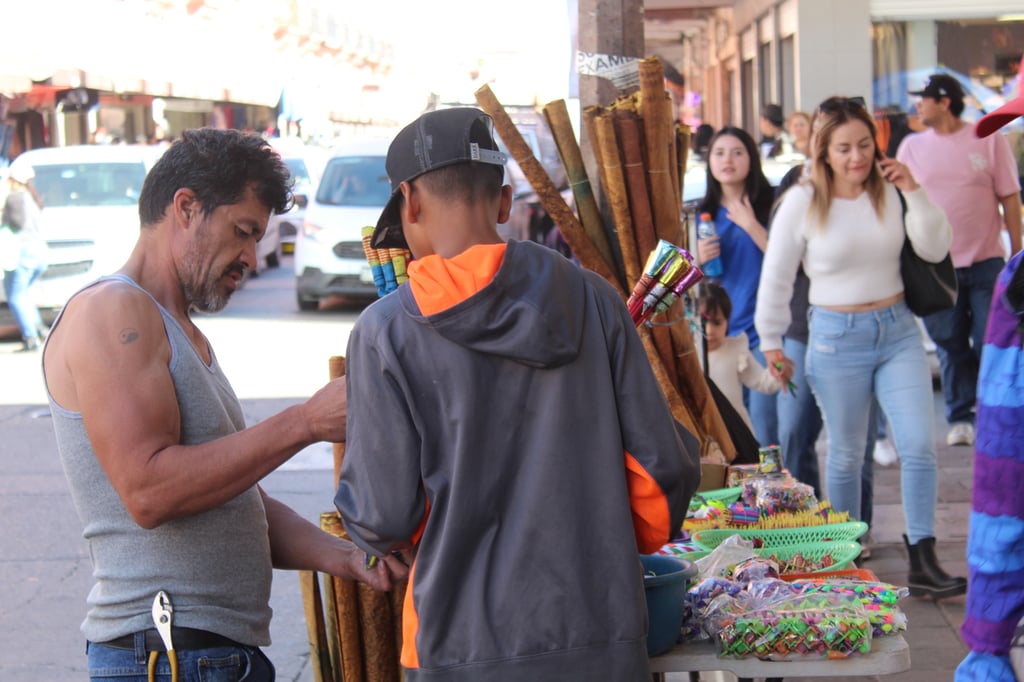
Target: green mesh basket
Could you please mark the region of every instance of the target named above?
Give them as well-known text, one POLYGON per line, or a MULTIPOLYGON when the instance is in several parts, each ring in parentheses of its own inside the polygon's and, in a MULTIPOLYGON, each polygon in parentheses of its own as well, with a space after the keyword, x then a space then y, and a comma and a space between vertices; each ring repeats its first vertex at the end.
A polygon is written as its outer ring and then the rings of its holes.
POLYGON ((786 546, 768 547, 755 550, 760 557, 773 557, 779 562, 783 574, 790 573, 812 573, 827 572, 844 569, 853 565, 853 561, 858 557, 862 549, 860 544, 856 542, 832 541, 816 543, 805 543, 786 546), (830 557, 829 566, 803 567, 789 564, 799 555, 819 565, 826 556, 830 557))
MULTIPOLYGON (((854 542, 833 541, 835 542, 808 543, 756 549, 754 553, 761 557, 774 557, 780 564, 784 573, 820 573, 840 570, 851 567, 861 551, 861 544, 854 542), (826 566, 822 565, 815 568, 804 568, 796 567, 792 570, 787 570, 787 565, 798 553, 808 560, 820 564, 825 556, 829 555, 831 559, 830 565, 826 566)), ((669 555, 675 558, 681 558, 695 562, 709 555, 713 551, 709 549, 669 555)))
POLYGON ((858 540, 868 529, 867 523, 858 521, 791 528, 761 529, 708 529, 695 532, 692 540, 698 545, 707 549, 714 549, 727 538, 733 535, 739 535, 746 539, 760 538, 763 548, 832 542, 852 542, 858 540))
POLYGON ((743 486, 736 487, 701 491, 694 494, 691 500, 690 508, 695 509, 699 507, 704 503, 717 501, 729 505, 738 500, 743 492, 743 486))

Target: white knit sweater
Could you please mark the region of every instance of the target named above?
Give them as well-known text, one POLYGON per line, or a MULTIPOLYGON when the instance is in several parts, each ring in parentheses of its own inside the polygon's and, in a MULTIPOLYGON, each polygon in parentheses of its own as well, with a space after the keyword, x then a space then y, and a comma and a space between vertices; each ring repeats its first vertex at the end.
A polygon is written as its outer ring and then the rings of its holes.
MULTIPOLYGON (((783 197, 772 223, 759 286, 755 320, 762 351, 781 349, 783 336, 790 323, 790 301, 795 277, 801 262, 810 280, 809 300, 811 305, 824 307, 858 305, 889 298, 903 291, 899 257, 904 239, 903 209, 895 188, 887 183, 882 221, 876 213, 866 192, 855 199, 834 199, 824 228, 809 212, 812 189, 809 184, 799 184, 789 189, 783 197)), ((905 218, 906 232, 916 253, 928 262, 938 262, 947 254, 952 237, 951 228, 942 209, 933 204, 923 188, 904 194, 908 208, 905 218)))

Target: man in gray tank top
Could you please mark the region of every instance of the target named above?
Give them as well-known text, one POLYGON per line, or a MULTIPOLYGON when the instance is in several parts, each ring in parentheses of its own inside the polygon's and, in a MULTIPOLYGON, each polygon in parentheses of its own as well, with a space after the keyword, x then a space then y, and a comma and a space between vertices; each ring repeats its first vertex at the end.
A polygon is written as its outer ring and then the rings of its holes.
MULTIPOLYGON (((288 171, 264 139, 231 130, 189 130, 169 148, 147 177, 139 198, 140 236, 130 258, 116 274, 99 279, 71 298, 55 322, 44 351, 43 366, 59 451, 93 561, 95 580, 82 630, 87 640, 90 678, 146 679, 149 656, 164 649, 150 610, 157 592, 167 592, 174 608, 172 638, 181 682, 202 680, 200 669, 221 668, 219 679, 273 680, 273 667, 258 648, 269 644, 271 568, 306 569, 361 580, 382 591, 408 576, 406 566, 393 556, 366 571, 363 552, 349 542, 329 534, 265 494, 257 482, 303 448, 317 441, 345 440, 346 395, 344 378, 331 382, 308 400, 246 429, 241 407, 207 340, 191 319, 191 311, 220 311, 256 260, 256 244, 265 232, 270 215, 288 210, 291 200, 288 171)), ((170 669, 168 658, 158 652, 156 673, 170 669)))

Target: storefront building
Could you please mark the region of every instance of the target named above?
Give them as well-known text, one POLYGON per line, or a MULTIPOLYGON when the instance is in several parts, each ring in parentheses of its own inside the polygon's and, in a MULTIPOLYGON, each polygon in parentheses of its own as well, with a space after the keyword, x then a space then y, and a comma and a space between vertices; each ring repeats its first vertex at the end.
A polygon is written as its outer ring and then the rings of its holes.
POLYGON ((10 25, 24 28, 6 32, 0 51, 0 163, 27 148, 90 143, 149 143, 177 136, 185 128, 201 126, 227 127, 308 136, 315 130, 329 136, 334 125, 371 122, 380 113, 367 106, 361 91, 384 76, 390 67, 390 44, 375 37, 346 11, 344 22, 335 3, 325 0, 276 0, 272 2, 237 0, 96 0, 86 3, 63 0, 39 0, 13 9, 10 25))
POLYGON ((666 0, 657 4, 689 7, 699 14, 699 21, 691 20, 679 39, 677 54, 689 88, 699 94, 700 107, 694 111, 694 119, 707 121, 717 128, 731 122, 756 133, 759 109, 766 103, 779 103, 786 114, 796 110, 811 111, 825 97, 836 94, 863 96, 876 111, 908 109, 912 104, 905 91, 920 88, 928 74, 939 68, 961 74, 978 111, 967 111, 964 118, 973 118, 1016 93, 1021 56, 1024 51, 1024 17, 1018 0, 994 0, 966 3, 955 0, 737 0, 733 2, 673 2, 666 0))

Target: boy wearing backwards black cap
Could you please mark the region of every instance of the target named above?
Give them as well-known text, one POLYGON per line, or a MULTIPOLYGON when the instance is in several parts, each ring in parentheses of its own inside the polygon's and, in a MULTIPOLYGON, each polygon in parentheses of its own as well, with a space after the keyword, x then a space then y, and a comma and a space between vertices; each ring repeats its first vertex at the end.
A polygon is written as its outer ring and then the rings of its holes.
POLYGON ((430 111, 400 132, 388 149, 387 168, 393 192, 373 235, 374 247, 407 245, 413 254, 408 283, 365 309, 351 333, 347 353, 347 447, 335 502, 352 540, 374 556, 414 546, 416 553, 404 607, 402 663, 407 680, 516 682, 526 679, 650 681, 645 642, 647 619, 639 553, 654 553, 680 525, 699 478, 697 441, 675 425, 621 297, 606 281, 540 244, 500 240, 495 226, 508 218, 512 188, 501 185, 504 159, 492 137, 490 117, 475 108, 430 111))
POLYGON ((923 89, 908 93, 921 97, 917 107, 920 118, 928 130, 905 137, 897 152, 897 159, 907 165, 935 203, 944 209, 953 231, 953 239, 950 250, 957 273, 959 292, 955 307, 922 318, 928 332, 936 345, 949 430, 946 444, 971 446, 974 442, 975 405, 979 363, 991 297, 996 278, 1005 262, 1005 253, 1000 238, 1000 230, 1007 229, 1012 254, 1021 249, 1021 208, 1018 169, 1008 142, 1000 135, 979 139, 960 116, 964 109, 965 94, 958 80, 949 74, 937 73, 930 76, 923 89))

